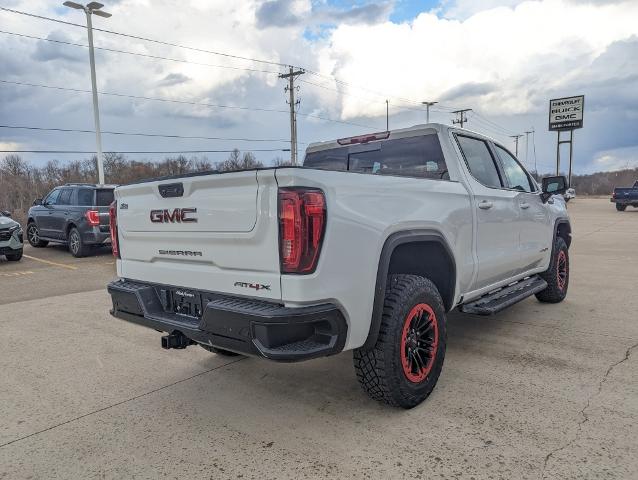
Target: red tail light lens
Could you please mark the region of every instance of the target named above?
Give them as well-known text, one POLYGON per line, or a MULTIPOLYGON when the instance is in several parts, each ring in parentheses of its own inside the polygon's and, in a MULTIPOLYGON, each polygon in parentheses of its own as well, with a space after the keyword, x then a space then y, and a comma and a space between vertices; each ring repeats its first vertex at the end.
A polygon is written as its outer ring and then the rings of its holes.
POLYGON ((281 269, 282 273, 308 274, 314 272, 319 258, 326 222, 326 209, 325 196, 321 190, 305 188, 288 188, 279 190, 279 210, 280 254, 281 269))
POLYGON ((117 225, 117 204, 115 200, 109 207, 109 221, 110 231, 112 250, 113 255, 117 258, 121 258, 120 254, 119 245, 117 225))
POLYGON ((90 225, 93 226, 99 226, 100 222, 99 217, 99 211, 95 210, 89 210, 85 212, 85 217, 90 225))

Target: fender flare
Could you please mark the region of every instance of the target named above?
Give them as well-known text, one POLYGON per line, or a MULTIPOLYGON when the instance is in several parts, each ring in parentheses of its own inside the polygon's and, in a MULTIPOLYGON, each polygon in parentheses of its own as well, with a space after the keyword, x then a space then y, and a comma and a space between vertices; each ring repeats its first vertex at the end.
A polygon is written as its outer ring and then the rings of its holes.
POLYGON ((569 219, 563 217, 556 220, 554 224, 554 228, 552 240, 552 249, 553 247, 554 241, 557 237, 559 228, 562 225, 566 225, 567 227, 569 239, 566 241, 568 249, 570 248, 571 242, 571 224, 569 219))
POLYGON ((398 246, 409 243, 424 242, 432 242, 440 244, 444 249, 452 262, 453 270, 450 281, 451 300, 445 306, 446 311, 450 311, 453 307, 456 285, 456 271, 457 271, 455 258, 445 238, 439 231, 427 229, 428 230, 408 230, 396 232, 390 235, 385 241, 381 252, 377 274, 372 316, 368 335, 364 345, 360 348, 368 349, 373 347, 376 343, 381 324, 384 300, 388 274, 391 258, 394 251, 398 246))

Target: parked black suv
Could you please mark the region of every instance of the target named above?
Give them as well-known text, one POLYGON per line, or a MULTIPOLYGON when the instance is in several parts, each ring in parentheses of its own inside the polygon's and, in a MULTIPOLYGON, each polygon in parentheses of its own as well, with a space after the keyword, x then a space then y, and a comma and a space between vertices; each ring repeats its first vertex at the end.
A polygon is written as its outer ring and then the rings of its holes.
POLYGON ((72 255, 76 257, 86 256, 92 246, 110 245, 109 214, 109 207, 114 199, 114 186, 110 185, 75 184, 67 184, 55 188, 43 199, 37 199, 29 210, 26 233, 29 243, 34 247, 44 247, 50 242, 66 243, 72 255))

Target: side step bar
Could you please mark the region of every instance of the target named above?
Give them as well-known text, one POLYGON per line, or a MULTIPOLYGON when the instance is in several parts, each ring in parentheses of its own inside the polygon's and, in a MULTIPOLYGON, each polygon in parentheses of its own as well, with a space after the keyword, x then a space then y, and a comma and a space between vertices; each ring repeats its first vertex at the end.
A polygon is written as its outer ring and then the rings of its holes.
POLYGON ((480 315, 492 315, 505 309, 518 302, 547 288, 547 283, 536 274, 487 294, 474 301, 461 305, 460 310, 465 313, 480 315))

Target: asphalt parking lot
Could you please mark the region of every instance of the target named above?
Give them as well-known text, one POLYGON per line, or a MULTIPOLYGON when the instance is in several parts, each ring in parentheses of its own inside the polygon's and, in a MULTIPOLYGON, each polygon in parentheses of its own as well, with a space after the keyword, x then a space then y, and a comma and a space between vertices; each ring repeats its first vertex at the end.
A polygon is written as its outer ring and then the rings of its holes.
POLYGON ((453 313, 449 317, 447 359, 436 390, 424 404, 410 411, 396 410, 370 401, 355 380, 350 353, 300 364, 276 364, 257 359, 220 357, 195 347, 180 351, 162 351, 159 333, 111 318, 105 284, 115 275, 113 260, 108 250, 95 257, 74 260, 63 248, 25 249, 25 258, 19 263, 0 262, 0 478, 270 478, 405 478, 528 479, 638 478, 638 298, 636 294, 638 258, 638 208, 618 213, 606 199, 578 199, 569 204, 573 227, 570 291, 565 302, 552 306, 529 299, 489 319, 453 313))

